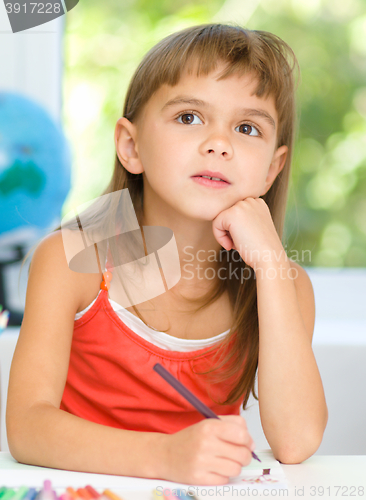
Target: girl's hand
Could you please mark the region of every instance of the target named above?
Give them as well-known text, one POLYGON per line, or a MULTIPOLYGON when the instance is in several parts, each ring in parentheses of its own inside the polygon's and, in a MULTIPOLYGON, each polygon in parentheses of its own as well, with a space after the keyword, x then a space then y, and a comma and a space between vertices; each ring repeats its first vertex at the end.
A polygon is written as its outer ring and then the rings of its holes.
POLYGON ((244 261, 255 270, 259 263, 264 261, 265 256, 272 255, 273 250, 275 252, 274 257, 279 257, 285 255, 283 247, 273 222, 269 208, 262 198, 248 198, 238 201, 235 205, 221 212, 213 221, 213 233, 218 243, 228 251, 232 249, 237 250, 244 261))
POLYGON ((167 436, 165 443, 163 460, 166 468, 164 478, 176 482, 200 485, 216 485, 227 484, 230 477, 234 477, 240 474, 242 466, 248 465, 252 460, 251 451, 255 448, 253 440, 247 430, 245 419, 239 415, 226 415, 216 419, 206 419, 183 430, 167 436))

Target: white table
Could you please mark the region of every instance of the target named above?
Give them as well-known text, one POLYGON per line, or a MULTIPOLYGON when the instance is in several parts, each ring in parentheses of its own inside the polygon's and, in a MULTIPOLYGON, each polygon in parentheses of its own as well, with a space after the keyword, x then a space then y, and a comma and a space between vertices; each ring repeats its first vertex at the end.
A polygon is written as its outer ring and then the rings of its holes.
POLYGON ((162 491, 167 488, 174 489, 182 488, 192 492, 200 500, 207 498, 227 499, 256 497, 287 498, 294 500, 298 498, 309 499, 366 499, 366 456, 314 456, 299 465, 282 465, 288 484, 287 491, 273 491, 271 485, 266 485, 268 492, 258 487, 257 494, 252 489, 249 493, 247 485, 203 486, 186 485, 160 480, 152 480, 137 478, 64 471, 18 464, 8 452, 0 452, 0 486, 17 487, 24 485, 30 487, 41 487, 45 479, 50 479, 54 488, 62 489, 72 485, 75 489, 90 484, 100 492, 105 488, 110 488, 126 500, 152 500, 151 490, 158 488, 162 491))

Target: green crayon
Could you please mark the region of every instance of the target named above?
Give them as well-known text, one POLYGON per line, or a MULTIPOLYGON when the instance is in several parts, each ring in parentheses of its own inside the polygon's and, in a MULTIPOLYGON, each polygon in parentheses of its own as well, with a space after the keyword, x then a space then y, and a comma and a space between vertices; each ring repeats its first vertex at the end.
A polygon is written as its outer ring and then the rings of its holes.
POLYGON ((23 486, 18 489, 18 490, 14 495, 12 498, 12 500, 21 500, 27 493, 29 488, 25 486, 23 486))
POLYGON ((7 489, 7 487, 3 486, 5 487, 0 487, 0 500, 2 496, 6 493, 7 489))
POLYGON ((6 492, 1 498, 1 500, 11 500, 15 494, 15 490, 11 488, 8 488, 6 492))

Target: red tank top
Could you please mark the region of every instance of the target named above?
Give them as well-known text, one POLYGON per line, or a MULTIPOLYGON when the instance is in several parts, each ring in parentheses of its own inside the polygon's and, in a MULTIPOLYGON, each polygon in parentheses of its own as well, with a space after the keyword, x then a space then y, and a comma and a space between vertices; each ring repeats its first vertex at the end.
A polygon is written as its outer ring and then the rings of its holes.
POLYGON ((223 405, 214 402, 210 395, 217 401, 224 401, 237 381, 237 376, 220 383, 210 384, 205 375, 194 373, 204 371, 213 366, 215 354, 220 344, 189 352, 169 351, 152 344, 135 333, 122 322, 109 303, 107 291, 101 291, 95 303, 81 318, 75 321, 67 379, 60 407, 61 409, 90 421, 117 428, 139 431, 174 433, 205 418, 152 369, 155 364, 160 363, 218 415, 239 414, 243 398, 233 404, 223 405))

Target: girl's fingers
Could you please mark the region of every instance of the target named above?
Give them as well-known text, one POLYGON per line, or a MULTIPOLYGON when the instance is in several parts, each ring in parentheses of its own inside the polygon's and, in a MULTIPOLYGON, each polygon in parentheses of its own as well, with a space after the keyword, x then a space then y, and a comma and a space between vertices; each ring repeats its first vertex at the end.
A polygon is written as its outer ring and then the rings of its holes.
POLYGON ((225 250, 230 251, 228 250, 234 249, 234 244, 229 232, 228 231, 216 229, 214 228, 213 232, 214 236, 217 241, 225 250))
POLYGON ((212 224, 213 234, 218 243, 224 248, 228 251, 234 248, 234 243, 230 233, 230 223, 228 224, 225 218, 225 214, 221 213, 213 220, 212 224))
POLYGON ((237 464, 241 467, 247 465, 251 462, 252 458, 251 452, 250 448, 244 445, 239 445, 233 444, 223 441, 222 441, 218 450, 215 457, 225 459, 237 464))
POLYGON ((242 447, 243 449, 242 451, 243 453, 237 456, 237 460, 235 459, 223 457, 215 457, 212 465, 210 468, 210 472, 222 476, 226 478, 236 477, 240 475, 243 466, 245 466, 249 464, 251 460, 251 456, 250 451, 246 448, 242 447))
POLYGON ((247 429, 246 423, 243 417, 236 415, 231 415, 227 416, 222 416, 218 418, 225 424, 219 429, 220 434, 218 436, 221 440, 226 441, 233 444, 239 445, 243 445, 249 448, 250 450, 254 449, 254 442, 247 429))

